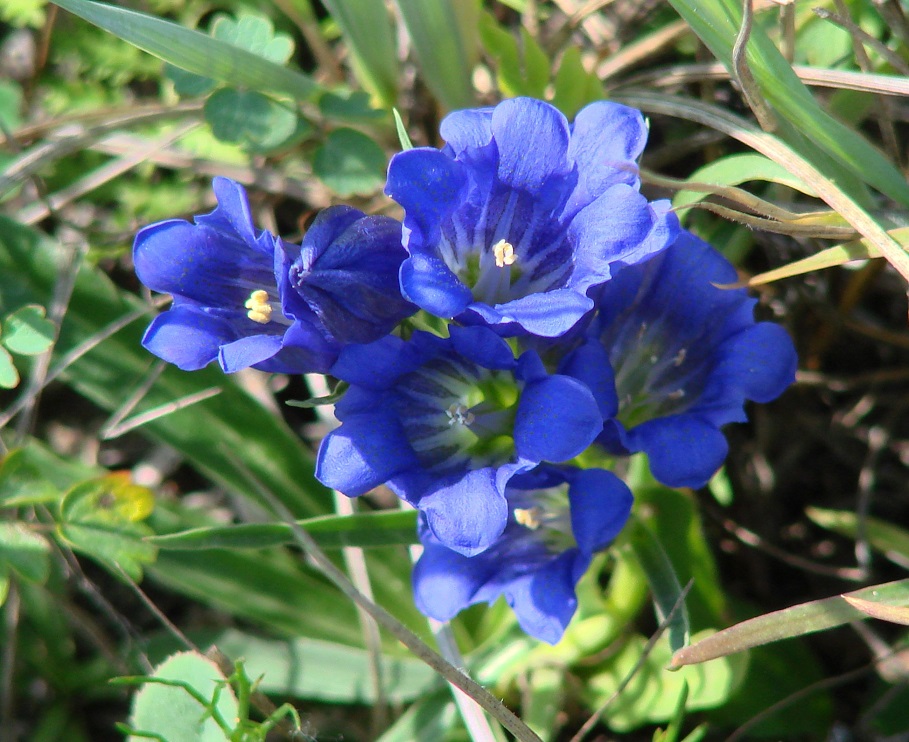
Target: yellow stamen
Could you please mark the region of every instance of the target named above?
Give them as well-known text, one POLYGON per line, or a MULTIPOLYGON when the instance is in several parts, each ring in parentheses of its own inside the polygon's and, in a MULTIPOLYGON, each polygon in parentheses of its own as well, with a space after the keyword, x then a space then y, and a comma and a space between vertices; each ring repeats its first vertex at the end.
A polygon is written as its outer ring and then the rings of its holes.
POLYGON ((496 266, 500 268, 513 265, 517 259, 513 245, 503 239, 493 246, 493 252, 495 259, 496 266))
POLYGON ((531 530, 537 530, 542 524, 542 517, 544 513, 543 509, 538 506, 527 509, 516 508, 514 511, 515 520, 518 524, 526 527, 531 530))
POLYGON ((252 292, 249 297, 244 306, 249 310, 247 316, 256 323, 263 324, 268 323, 271 319, 273 308, 269 302, 269 296, 267 291, 259 289, 252 292))

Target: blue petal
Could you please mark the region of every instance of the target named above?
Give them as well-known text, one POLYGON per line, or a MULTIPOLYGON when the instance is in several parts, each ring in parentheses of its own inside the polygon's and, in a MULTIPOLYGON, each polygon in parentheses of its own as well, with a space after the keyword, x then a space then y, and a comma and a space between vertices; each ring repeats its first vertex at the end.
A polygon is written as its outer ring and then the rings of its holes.
POLYGON ((371 389, 386 389, 405 372, 412 370, 411 365, 403 359, 415 357, 408 344, 403 340, 395 336, 388 336, 382 339, 366 345, 350 345, 345 347, 331 371, 332 375, 349 383, 364 386, 371 389))
POLYGON ((570 285, 579 288, 586 288, 606 280, 621 266, 637 263, 666 248, 676 237, 679 230, 678 221, 674 214, 668 213, 669 202, 648 203, 642 195, 628 185, 620 184, 611 188, 579 212, 571 222, 569 229, 574 244, 577 263, 570 285))
POLYGON ((235 234, 247 243, 252 244, 256 242, 256 235, 245 189, 239 184, 225 177, 214 177, 212 187, 218 202, 217 208, 209 214, 195 216, 196 225, 206 226, 218 231, 235 234))
POLYGON ((385 482, 399 472, 419 465, 397 418, 384 409, 373 413, 365 413, 347 417, 340 427, 329 433, 323 440, 318 453, 316 465, 316 477, 320 482, 349 496, 358 496, 385 482))
POLYGON ((583 204, 588 202, 616 183, 625 183, 637 187, 639 183, 639 171, 636 163, 644 148, 647 138, 647 127, 640 111, 613 102, 601 101, 590 104, 578 113, 573 123, 568 152, 570 160, 576 164, 580 178, 579 188, 584 194, 583 204))
POLYGON ((771 323, 761 322, 736 335, 723 344, 721 356, 715 374, 737 389, 746 398, 762 404, 774 400, 794 382, 798 360, 796 352, 788 333, 781 326, 771 323))
MULTIPOLYGON (((495 107, 492 116, 492 130, 499 154, 498 178, 510 188, 534 192, 539 200, 545 200, 546 194, 538 193, 553 178, 566 176, 571 169, 567 156, 569 137, 569 127, 566 119, 558 110, 543 101, 527 98, 519 98, 504 101, 495 107)), ((559 191, 552 195, 557 198, 563 194, 559 191)))
POLYGON ((659 418, 643 423, 627 432, 629 443, 633 450, 647 452, 652 472, 657 480, 671 487, 699 488, 706 484, 722 464, 728 452, 728 444, 721 431, 709 423, 694 415, 685 414, 659 418))
POLYGON ((461 327, 451 324, 449 331, 454 350, 461 355, 488 369, 496 369, 500 370, 511 369, 515 367, 515 360, 513 352, 508 344, 491 330, 484 327, 461 327))
POLYGON ((439 224, 442 218, 449 215, 463 199, 468 179, 464 166, 439 150, 428 148, 416 148, 395 154, 390 162, 385 192, 403 207, 407 215, 405 225, 413 224, 421 231, 421 240, 431 244, 437 238, 439 224))
POLYGON ((400 283, 403 294, 407 299, 435 316, 446 318, 452 318, 462 313, 473 299, 470 289, 463 285, 442 260, 436 256, 424 254, 414 254, 402 264, 400 271, 400 283))
POLYGON ((577 380, 566 376, 555 375, 527 385, 521 394, 514 429, 515 448, 519 455, 531 460, 559 462, 568 460, 581 453, 592 443, 603 428, 603 420, 596 401, 588 388, 577 380))
POLYGON ((576 541, 581 551, 590 554, 605 548, 619 533, 629 518, 633 502, 633 496, 627 485, 611 472, 597 469, 588 469, 573 471, 569 476, 570 485, 569 490, 572 530, 576 541))
POLYGON ((584 315, 593 308, 593 301, 578 291, 569 289, 557 289, 547 292, 535 293, 507 303, 490 306, 479 303, 472 303, 468 309, 477 315, 489 326, 515 324, 528 333, 542 337, 557 337, 565 333, 577 324, 584 315))
POLYGON ((457 110, 447 115, 440 124, 440 134, 451 149, 453 155, 457 157, 467 150, 478 149, 484 147, 489 144, 492 138, 492 108, 457 110))
POLYGON ((492 574, 497 565, 484 557, 485 553, 471 558, 434 543, 428 543, 424 542, 424 550, 413 570, 414 599, 417 607, 423 614, 440 621, 447 621, 474 602, 474 594, 492 574))
POLYGON ((500 593, 514 610, 522 629, 531 636, 551 644, 557 643, 562 637, 577 607, 577 600, 575 592, 575 575, 589 564, 589 560, 573 549, 562 554, 535 570, 524 574, 505 584, 489 583, 478 591, 475 600, 492 602, 500 593), (582 565, 575 565, 578 560, 582 561, 582 565))
POLYGON ((230 324, 219 318, 210 315, 191 306, 184 305, 174 307, 154 318, 146 331, 141 344, 153 354, 185 371, 191 371, 201 369, 218 358, 219 348, 222 344, 235 338, 230 324))
POLYGON ((224 372, 231 373, 263 363, 279 353, 283 345, 282 336, 261 334, 247 336, 222 346, 219 355, 219 362, 224 372))
POLYGON ((445 546, 467 556, 471 556, 488 548, 504 530, 509 515, 504 492, 504 484, 499 484, 496 470, 492 468, 483 468, 468 472, 452 481, 443 481, 429 493, 419 499, 418 506, 432 534, 445 546))
POLYGON ((570 353, 559 367, 559 373, 578 379, 591 391, 597 402, 601 414, 604 419, 614 417, 618 411, 618 399, 615 386, 615 377, 609 359, 609 352, 600 342, 593 340, 585 343, 570 353))

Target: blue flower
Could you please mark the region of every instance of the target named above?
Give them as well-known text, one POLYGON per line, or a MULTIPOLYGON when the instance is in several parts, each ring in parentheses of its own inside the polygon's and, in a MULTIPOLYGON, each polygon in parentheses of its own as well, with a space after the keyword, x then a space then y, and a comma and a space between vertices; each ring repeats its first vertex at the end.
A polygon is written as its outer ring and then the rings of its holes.
POLYGON ((532 334, 552 338, 567 332, 592 306, 589 289, 608 280, 618 268, 644 260, 673 242, 679 226, 666 201, 650 203, 640 194, 637 161, 646 140, 646 125, 638 110, 608 102, 595 103, 580 111, 572 127, 556 108, 542 101, 520 98, 505 101, 492 109, 465 110, 450 114, 442 123, 441 134, 448 144, 441 150, 420 147, 397 154, 390 163, 386 192, 405 209, 404 242, 410 256, 401 267, 401 288, 407 298, 430 313, 469 324, 485 324, 507 334, 532 334))
POLYGON ((507 343, 486 327, 452 327, 450 339, 416 331, 408 342, 391 335, 369 345, 347 346, 330 372, 351 385, 334 412, 342 424, 323 440, 317 459, 316 476, 321 482, 350 496, 358 496, 383 483, 422 512, 431 531, 445 545, 467 555, 486 549, 504 529, 508 515, 504 489, 511 477, 544 461, 568 461, 588 447, 602 430, 603 421, 591 392, 576 379, 546 373, 536 352, 525 353, 517 360, 507 343))
POLYGON ((143 345, 152 353, 184 370, 197 370, 216 360, 227 373, 250 367, 273 372, 297 373, 328 371, 345 343, 375 340, 390 331, 397 321, 415 310, 401 298, 397 285, 397 272, 406 253, 400 243, 400 224, 387 217, 368 217, 348 207, 334 207, 319 214, 300 247, 254 227, 245 191, 239 184, 222 177, 212 182, 219 206, 210 214, 196 216, 193 223, 174 219, 144 227, 136 236, 133 259, 138 277, 150 289, 174 295, 173 307, 154 319, 143 338, 143 345))
POLYGON ((583 380, 594 393, 607 420, 598 442, 614 454, 646 451, 655 477, 669 486, 703 487, 725 458, 729 447, 720 429, 726 423, 746 421, 745 400, 765 403, 777 398, 794 380, 798 360, 790 337, 779 325, 753 320, 754 302, 743 289, 722 289, 717 286, 736 282, 736 270, 713 247, 686 231, 668 250, 648 263, 625 270, 603 287, 597 299, 598 315, 587 330, 587 340, 564 359, 558 370, 583 380))
POLYGON ((627 486, 610 472, 597 469, 541 469, 515 477, 506 490, 508 522, 502 535, 486 550, 476 556, 465 556, 442 546, 421 517, 419 534, 425 550, 414 568, 413 581, 416 605, 424 614, 441 621, 449 620, 470 604, 494 601, 502 595, 513 609, 523 630, 534 637, 553 644, 559 641, 577 608, 576 583, 587 569, 594 553, 606 547, 616 536, 626 522, 631 510, 632 496, 627 486))

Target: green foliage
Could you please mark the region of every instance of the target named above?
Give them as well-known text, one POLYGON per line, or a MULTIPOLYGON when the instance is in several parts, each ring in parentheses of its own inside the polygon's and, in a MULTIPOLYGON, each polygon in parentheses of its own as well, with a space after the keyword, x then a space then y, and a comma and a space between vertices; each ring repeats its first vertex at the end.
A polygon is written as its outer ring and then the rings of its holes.
POLYGON ((334 192, 343 198, 358 194, 365 195, 375 192, 381 188, 385 181, 386 158, 383 150, 369 137, 356 130, 348 128, 339 128, 329 134, 325 142, 317 150, 313 159, 313 172, 334 192))
POLYGON ((48 579, 50 572, 50 545, 44 537, 28 529, 24 524, 14 523, 0 523, 0 606, 5 601, 8 592, 11 578, 13 574, 25 580, 40 584, 48 579))
POLYGON ((47 0, 5 0, 0 9, 0 20, 15 27, 31 27, 38 28, 42 26, 45 21, 47 0))
POLYGON ((78 484, 64 495, 60 507, 59 535, 74 549, 100 562, 117 574, 121 571, 134 581, 141 581, 143 565, 153 563, 157 552, 157 548, 143 540, 152 530, 142 522, 150 515, 154 505, 154 495, 147 488, 131 484, 128 478, 118 474, 112 474, 102 478, 78 484))
POLYGON ((53 344, 56 329, 53 323, 45 319, 45 309, 39 305, 27 305, 6 316, 0 324, 0 388, 15 388, 19 382, 19 375, 11 354, 33 356, 42 354, 53 344))

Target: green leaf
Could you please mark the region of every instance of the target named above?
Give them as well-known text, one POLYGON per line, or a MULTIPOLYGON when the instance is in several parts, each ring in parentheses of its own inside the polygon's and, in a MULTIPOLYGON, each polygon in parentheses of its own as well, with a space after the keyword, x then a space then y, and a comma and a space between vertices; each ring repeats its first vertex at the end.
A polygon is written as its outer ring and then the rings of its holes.
POLYGON ((243 91, 232 88, 223 88, 212 94, 205 103, 204 112, 215 136, 224 142, 241 143, 254 152, 266 152, 286 145, 292 140, 306 133, 312 129, 298 117, 297 113, 286 105, 279 103, 256 91, 243 91))
POLYGON ((459 714, 450 691, 447 689, 430 695, 424 695, 415 701, 376 742, 413 742, 417 740, 447 740, 451 738, 448 733, 457 722, 459 714))
MULTIPOLYGON (((372 684, 364 681, 370 674, 370 656, 367 650, 335 642, 305 638, 277 639, 260 637, 233 629, 227 629, 214 635, 207 633, 197 639, 200 646, 213 644, 231 659, 243 658, 245 669, 252 678, 261 678, 257 688, 265 693, 331 703, 372 704, 378 700, 372 684)), ((437 675, 426 665, 414 657, 399 657, 383 654, 381 660, 385 698, 395 704, 411 701, 439 685, 437 675)))
MULTIPOLYGON (((179 682, 186 687, 147 682, 134 698, 130 721, 133 730, 147 734, 156 734, 170 742, 227 742, 229 738, 210 715, 215 708, 223 720, 230 724, 236 723, 239 708, 236 697, 216 664, 198 653, 184 652, 170 657, 156 668, 151 678, 179 682)), ((139 742, 140 736, 129 736, 129 742, 139 742)))
POLYGON ((195 97, 204 95, 209 93, 218 86, 218 82, 210 78, 191 73, 167 63, 165 65, 165 76, 173 82, 174 86, 175 92, 182 97, 195 97))
POLYGON ((691 711, 715 708, 723 705, 737 690, 745 676, 747 665, 747 657, 723 658, 704 665, 684 668, 681 672, 672 673, 665 670, 672 653, 665 638, 657 643, 626 688, 617 696, 613 697, 620 684, 633 670, 642 657, 647 640, 641 635, 632 635, 622 648, 600 671, 595 671, 587 682, 585 692, 589 703, 594 709, 613 699, 604 715, 605 721, 614 732, 622 733, 646 723, 667 722, 675 716, 679 697, 687 684, 688 690, 687 709, 691 711))
POLYGON ((20 378, 12 357, 3 347, 0 347, 0 388, 13 389, 19 384, 20 378))
POLYGON ((355 195, 367 195, 375 192, 381 188, 385 182, 386 160, 384 151, 372 139, 358 131, 347 128, 339 128, 329 134, 325 143, 316 151, 313 161, 313 171, 333 192, 342 197, 349 197, 355 195))
POLYGON ((548 57, 524 27, 520 27, 518 40, 507 30, 501 27, 489 12, 483 11, 480 20, 480 33, 484 48, 495 58, 498 88, 507 96, 526 96, 543 98, 550 74, 548 57))
POLYGON ((79 484, 66 493, 61 503, 59 533, 74 549, 100 562, 117 574, 119 567, 132 579, 138 582, 142 577, 142 566, 154 562, 158 548, 142 540, 151 533, 151 528, 140 522, 149 516, 154 506, 154 497, 149 489, 129 483, 128 475, 112 474, 79 484))
POLYGON ((185 71, 233 85, 260 91, 267 91, 286 94, 297 100, 312 99, 320 90, 319 86, 309 77, 227 42, 165 20, 126 9, 87 0, 55 0, 55 4, 100 27, 141 49, 185 71))
POLYGON ((23 523, 11 522, 13 523, 0 523, 0 570, 7 574, 10 569, 24 579, 37 583, 42 584, 48 579, 50 572, 50 545, 44 537, 30 529, 23 523))
POLYGON ((449 110, 473 107, 476 101, 472 81, 473 71, 478 59, 478 42, 477 33, 480 3, 476 0, 395 0, 411 40, 419 67, 427 86, 441 103, 449 110))
POLYGON ((319 99, 319 107, 322 114, 325 118, 342 122, 346 121, 353 122, 373 122, 387 117, 387 112, 372 107, 369 95, 361 91, 332 90, 324 93, 319 99))
MULTIPOLYGON (((393 510, 338 516, 327 516, 297 521, 298 525, 312 535, 321 548, 366 547, 418 544, 416 533, 416 511, 393 510)), ((295 543, 292 526, 285 523, 260 523, 196 528, 186 531, 151 537, 145 540, 163 549, 176 550, 200 550, 221 548, 236 549, 256 549, 295 543)))
POLYGON ((54 324, 45 318, 45 308, 39 305, 29 305, 22 307, 6 318, 3 328, 2 343, 11 352, 23 355, 37 355, 46 351, 53 343, 56 332, 54 324))
POLYGON ((60 490, 45 477, 42 471, 29 459, 26 449, 10 450, 0 462, 0 508, 11 508, 53 502, 60 497, 60 490))
POLYGON ((638 519, 632 519, 626 527, 627 536, 637 559, 645 573, 652 592, 658 619, 661 624, 672 614, 666 630, 670 647, 674 652, 689 643, 689 624, 683 591, 672 564, 663 548, 650 529, 638 519))
POLYGON ((553 83, 554 93, 551 103, 569 118, 573 117, 582 107, 603 97, 603 91, 602 84, 595 74, 588 73, 581 62, 581 49, 576 46, 569 46, 564 52, 553 83))
POLYGON ((279 65, 285 65, 294 52, 294 41, 285 33, 275 33, 271 20, 266 16, 246 12, 241 14, 235 19, 225 14, 219 14, 212 24, 210 31, 211 36, 257 55, 279 65))
POLYGON ((402 151, 407 151, 414 148, 407 131, 406 127, 398 109, 393 109, 393 114, 395 123, 396 131, 402 151))
MULTIPOLYGON (((823 109, 773 43, 759 26, 755 23, 747 49, 747 57, 750 69, 762 95, 781 117, 779 135, 829 177, 834 178, 852 198, 867 205, 867 199, 850 184, 855 179, 860 179, 905 206, 909 206, 909 184, 896 167, 858 133, 835 119, 823 109)), ((742 19, 742 8, 739 0, 669 0, 671 4, 713 53, 728 69, 732 70, 732 50, 742 19)))
POLYGON ((741 622, 676 652, 672 658, 672 667, 681 667, 726 656, 768 643, 817 632, 867 618, 868 614, 850 604, 849 598, 875 602, 881 606, 909 606, 909 580, 902 580, 866 588, 826 599, 811 601, 741 622))
POLYGON ((384 106, 391 107, 396 102, 399 78, 396 47, 394 33, 385 0, 324 0, 324 5, 339 26, 352 58, 354 72, 365 88, 380 100, 384 106))

